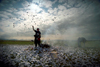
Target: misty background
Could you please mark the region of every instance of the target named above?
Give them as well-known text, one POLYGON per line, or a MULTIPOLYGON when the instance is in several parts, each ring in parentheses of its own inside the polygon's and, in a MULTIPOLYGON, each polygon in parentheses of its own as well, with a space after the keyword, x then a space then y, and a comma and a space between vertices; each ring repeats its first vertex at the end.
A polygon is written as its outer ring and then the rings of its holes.
POLYGON ((40 30, 42 34, 42 40, 76 40, 80 37, 84 37, 88 40, 100 40, 100 30, 99 32, 100 26, 100 0, 0 0, 0 39, 7 39, 24 40, 29 40, 34 39, 33 35, 35 34, 33 30, 32 29, 32 25, 36 28, 34 29, 40 28, 40 30))

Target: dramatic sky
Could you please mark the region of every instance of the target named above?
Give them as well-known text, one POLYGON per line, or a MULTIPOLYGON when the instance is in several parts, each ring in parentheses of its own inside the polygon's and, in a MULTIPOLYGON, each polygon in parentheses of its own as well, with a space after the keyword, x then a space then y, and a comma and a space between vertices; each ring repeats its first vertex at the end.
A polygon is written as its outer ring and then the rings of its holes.
POLYGON ((29 40, 34 39, 33 35, 35 34, 32 29, 32 25, 36 28, 34 29, 40 28, 40 30, 42 34, 42 41, 43 39, 52 40, 77 40, 78 37, 84 37, 87 39, 100 39, 100 4, 100 0, 0 0, 0 39, 10 39, 25 40, 29 40))

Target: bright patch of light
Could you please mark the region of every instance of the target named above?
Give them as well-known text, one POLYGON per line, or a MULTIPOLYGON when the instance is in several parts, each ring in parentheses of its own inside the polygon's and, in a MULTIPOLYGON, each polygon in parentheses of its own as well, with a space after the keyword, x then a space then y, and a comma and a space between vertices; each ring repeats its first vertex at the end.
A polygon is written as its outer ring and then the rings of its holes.
POLYGON ((31 12, 36 12, 36 13, 41 11, 42 10, 39 6, 35 4, 31 4, 29 8, 31 10, 33 11, 31 12))

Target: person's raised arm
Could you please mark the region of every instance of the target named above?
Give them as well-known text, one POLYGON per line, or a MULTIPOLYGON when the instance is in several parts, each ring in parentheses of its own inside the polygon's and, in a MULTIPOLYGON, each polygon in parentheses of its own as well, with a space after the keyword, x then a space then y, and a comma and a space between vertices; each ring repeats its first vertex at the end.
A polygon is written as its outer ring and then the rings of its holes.
POLYGON ((33 27, 32 25, 33 31, 36 31, 34 29, 34 25, 33 27))

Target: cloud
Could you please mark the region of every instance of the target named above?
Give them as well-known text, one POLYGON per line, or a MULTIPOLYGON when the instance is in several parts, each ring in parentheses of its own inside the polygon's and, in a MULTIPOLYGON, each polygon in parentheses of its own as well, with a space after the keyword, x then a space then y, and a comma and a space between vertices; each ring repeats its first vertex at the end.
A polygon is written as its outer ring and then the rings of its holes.
MULTIPOLYGON (((40 14, 37 12, 32 12, 32 11, 40 9, 39 11, 43 10, 40 8, 40 7, 33 3, 34 4, 32 4, 28 7, 27 8, 24 4, 23 7, 24 8, 19 8, 17 11, 14 7, 13 9, 12 7, 7 10, 7 12, 5 11, 2 15, 3 17, 3 14, 7 14, 5 15, 4 16, 1 22, 2 27, 0 28, 5 32, 3 33, 4 34, 0 35, 2 38, 5 34, 4 33, 8 33, 6 35, 7 38, 12 37, 27 36, 25 37, 30 36, 32 36, 32 34, 29 34, 33 32, 32 29, 32 27, 30 26, 34 25, 35 27, 39 27, 37 26, 41 24, 40 23, 45 25, 46 24, 42 22, 44 21, 47 20, 50 20, 51 16, 49 16, 49 14, 44 11, 40 14), (9 19, 9 15, 13 17, 9 19), (13 34, 14 35, 15 33, 15 36, 11 36, 13 34), (37 8, 32 8, 35 6, 37 8), (30 6, 33 5, 32 7, 30 6), (7 21, 6 19, 7 16, 7 21), (25 8, 25 12, 24 10, 25 8), (40 22, 39 20, 40 18, 40 22), (15 15, 17 16, 14 16, 15 15), (12 31, 12 34, 11 33, 12 31)), ((26 1, 25 3, 27 3, 26 1)), ((47 25, 47 22, 46 23, 47 25)))
POLYGON ((58 1, 56 0, 53 1, 49 0, 42 0, 40 3, 39 7, 40 5, 40 7, 51 8, 53 4, 56 4, 54 3, 58 1))
POLYGON ((2 0, 0 3, 1 6, 5 8, 8 7, 6 8, 10 7, 18 2, 17 0, 16 1, 14 0, 2 0))
POLYGON ((66 7, 61 5, 58 5, 58 9, 64 11, 62 10, 66 10, 66 7))
MULTIPOLYGON (((19 37, 22 37, 24 39, 28 37, 28 39, 32 39, 32 37, 35 33, 32 31, 32 27, 30 26, 34 25, 36 30, 37 27, 39 27, 41 32, 42 32, 43 39, 68 39, 66 40, 71 39, 77 39, 79 37, 86 37, 87 39, 91 38, 97 38, 98 35, 99 37, 100 18, 99 20, 100 14, 100 8, 99 10, 100 4, 97 0, 96 1, 82 0, 75 0, 77 1, 69 0, 58 0, 60 1, 54 0, 55 1, 49 0, 33 0, 32 2, 26 1, 16 1, 16 4, 21 5, 23 6, 16 6, 18 7, 17 9, 15 5, 13 6, 9 6, 9 7, 7 10, 6 7, 2 9, 2 11, 0 11, 0 30, 2 30, 2 32, 0 31, 1 34, 0 35, 1 38, 15 38, 22 39, 19 37), (54 7, 55 3, 57 5, 54 7), (6 11, 3 11, 4 9, 6 11), (44 7, 46 8, 43 8, 44 7), (52 38, 53 37, 55 38, 52 38)), ((6 2, 7 4, 9 3, 7 2, 6 2)), ((12 5, 14 4, 12 3, 11 3, 12 5)))
POLYGON ((66 0, 59 0, 59 3, 62 3, 66 0))
MULTIPOLYGON (((65 37, 69 36, 67 35, 71 36, 71 39, 74 39, 80 37, 86 37, 87 39, 91 38, 92 40, 92 36, 94 39, 95 36, 99 36, 99 32, 100 34, 99 29, 99 25, 98 25, 100 21, 99 18, 100 15, 98 14, 100 14, 98 9, 99 5, 97 3, 98 6, 95 6, 97 2, 96 1, 94 2, 88 3, 90 2, 87 2, 87 5, 89 3, 89 5, 90 6, 86 5, 82 5, 78 8, 77 8, 73 6, 74 7, 67 10, 66 9, 62 11, 60 9, 58 12, 58 16, 56 13, 57 17, 62 17, 58 19, 61 19, 57 22, 56 23, 56 24, 58 28, 58 29, 53 28, 56 30, 58 30, 58 34, 59 33, 66 36, 65 37), (69 14, 65 16, 65 17, 61 15, 65 15, 63 14, 69 14), (91 9, 90 10, 88 9, 87 8, 87 7, 91 9), (83 8, 84 6, 84 10, 83 8), (86 11, 88 12, 85 12, 86 11), (64 19, 65 18, 67 19, 64 19), (95 27, 97 28, 94 28, 95 27)), ((53 14, 54 10, 53 9, 50 10, 53 14)), ((55 32, 53 30, 50 32, 55 32)), ((58 6, 57 10, 59 8, 58 6)), ((50 26, 53 27, 53 25, 50 26)))
POLYGON ((40 2, 44 0, 32 0, 33 3, 42 3, 40 2))

